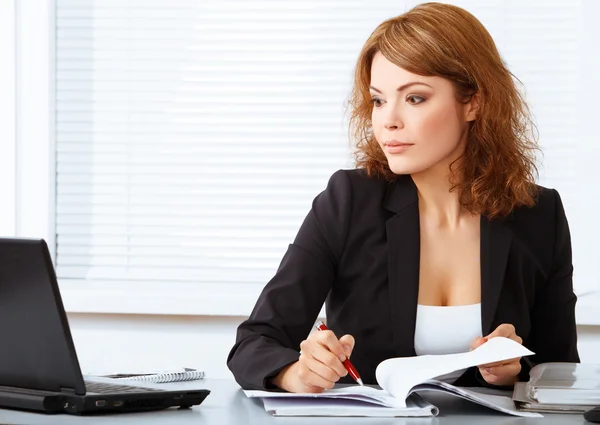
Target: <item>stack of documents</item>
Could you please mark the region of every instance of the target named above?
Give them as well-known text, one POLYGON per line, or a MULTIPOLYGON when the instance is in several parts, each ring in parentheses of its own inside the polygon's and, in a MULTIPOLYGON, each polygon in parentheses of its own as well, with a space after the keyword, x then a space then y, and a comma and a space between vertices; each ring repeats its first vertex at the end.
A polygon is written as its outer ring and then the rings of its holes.
POLYGON ((370 387, 354 386, 350 387, 328 390, 322 394, 310 396, 306 394, 290 393, 277 393, 261 391, 245 391, 247 397, 258 397, 262 398, 265 410, 276 416, 339 416, 388 417, 413 417, 436 416, 439 412, 437 407, 427 402, 416 394, 412 394, 404 403, 399 403, 392 397, 381 390, 370 387))
POLYGON ((600 365, 572 363, 546 363, 537 365, 531 369, 529 382, 516 384, 514 391, 513 398, 521 410, 544 412, 562 412, 566 413, 575 412, 579 413, 600 405, 600 365))

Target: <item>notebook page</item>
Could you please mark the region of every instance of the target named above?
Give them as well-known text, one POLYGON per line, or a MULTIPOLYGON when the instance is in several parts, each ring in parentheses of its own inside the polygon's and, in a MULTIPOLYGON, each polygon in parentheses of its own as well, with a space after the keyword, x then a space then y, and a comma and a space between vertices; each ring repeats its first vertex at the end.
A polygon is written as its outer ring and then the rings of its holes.
POLYGON ((276 416, 316 416, 371 417, 426 417, 435 416, 440 412, 437 408, 416 395, 410 397, 406 408, 390 407, 382 407, 355 400, 348 400, 321 398, 267 398, 263 400, 265 410, 276 416))
POLYGON ((408 395, 412 387, 435 377, 469 367, 535 354, 515 341, 502 337, 497 337, 492 339, 470 352, 442 355, 426 355, 413 357, 388 359, 378 365, 376 372, 376 379, 380 386, 397 399, 403 399, 408 395))
POLYGON ((357 385, 347 387, 330 389, 320 393, 298 393, 278 392, 254 390, 244 390, 245 395, 251 398, 256 397, 263 398, 265 401, 269 399, 284 399, 288 400, 295 399, 304 399, 309 401, 319 399, 328 399, 333 400, 338 399, 351 400, 369 403, 376 406, 387 407, 406 408, 406 403, 405 399, 397 399, 393 397, 385 391, 370 387, 357 385))

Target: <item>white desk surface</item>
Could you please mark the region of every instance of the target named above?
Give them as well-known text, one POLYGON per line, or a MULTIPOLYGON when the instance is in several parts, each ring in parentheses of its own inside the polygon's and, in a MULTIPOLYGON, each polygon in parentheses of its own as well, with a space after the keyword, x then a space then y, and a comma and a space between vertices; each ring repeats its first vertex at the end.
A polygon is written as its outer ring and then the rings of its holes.
POLYGON ((160 388, 205 388, 212 391, 202 404, 191 409, 169 409, 161 411, 93 416, 51 415, 0 409, 0 424, 21 424, 26 425, 47 424, 86 424, 90 425, 107 424, 123 424, 150 425, 154 424, 235 425, 270 424, 298 425, 317 424, 357 424, 380 425, 384 424, 455 425, 522 425, 543 424, 560 425, 591 424, 584 420, 581 414, 544 414, 544 418, 522 418, 505 415, 446 394, 422 393, 422 396, 440 408, 440 415, 432 418, 286 418, 273 417, 265 411, 260 400, 247 398, 233 379, 205 379, 205 380, 174 384, 161 384, 160 388))

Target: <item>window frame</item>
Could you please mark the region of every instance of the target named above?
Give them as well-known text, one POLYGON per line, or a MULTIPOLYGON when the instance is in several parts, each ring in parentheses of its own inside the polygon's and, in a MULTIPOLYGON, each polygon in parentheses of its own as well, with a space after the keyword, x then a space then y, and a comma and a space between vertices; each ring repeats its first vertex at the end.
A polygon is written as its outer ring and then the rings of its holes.
MULTIPOLYGON (((0 214, 0 233, 11 236, 44 238, 50 247, 52 258, 55 259, 55 195, 56 177, 54 112, 55 74, 55 0, 3 0, 0 16, 0 26, 7 39, 0 39, 0 58, 10 65, 0 75, 0 92, 9 94, 0 101, 0 111, 8 110, 0 119, 0 137, 9 142, 0 144, 0 173, 7 183, 0 187, 0 196, 9 203, 0 214)), ((59 283, 66 311, 76 313, 248 316, 264 284, 183 284, 69 281, 59 283)), ((581 44, 579 55, 583 63, 581 81, 590 81, 589 87, 600 87, 600 76, 592 71, 600 67, 600 59, 588 53, 594 48, 594 40, 600 40, 600 28, 592 19, 600 14, 600 3, 590 0, 582 0, 583 13, 581 19, 586 42, 581 44)), ((577 314, 579 325, 600 325, 600 281, 598 287, 579 295, 577 314)), ((589 98, 589 105, 584 103, 580 119, 580 134, 594 134, 596 118, 591 116, 594 110, 588 86, 581 84, 579 94, 582 99, 589 98)), ((589 176, 593 179, 594 165, 590 158, 589 176)))
POLYGON ((0 210, 0 235, 13 237, 16 233, 16 86, 16 0, 5 0, 0 3, 0 57, 4 66, 0 68, 0 112, 0 183, 0 197, 3 201, 4 206, 0 210))
MULTIPOLYGON (((14 179, 3 188, 8 200, 11 193, 17 193, 13 204, 1 218, 3 223, 10 223, 2 228, 2 234, 24 237, 43 238, 47 241, 54 261, 56 252, 55 225, 55 195, 56 177, 54 111, 55 76, 55 0, 9 0, 14 11, 14 37, 16 49, 13 69, 17 82, 14 94, 15 100, 12 112, 16 117, 14 140, 18 142, 11 159, 10 145, 1 152, 10 154, 2 158, 2 165, 15 168, 14 179), (14 226, 10 227, 11 214, 16 217, 14 226)), ((58 282, 66 311, 72 313, 92 313, 248 316, 263 286, 256 284, 230 284, 224 285, 109 282, 89 282, 72 280, 58 282)), ((1 136, 11 135, 9 127, 1 136)))

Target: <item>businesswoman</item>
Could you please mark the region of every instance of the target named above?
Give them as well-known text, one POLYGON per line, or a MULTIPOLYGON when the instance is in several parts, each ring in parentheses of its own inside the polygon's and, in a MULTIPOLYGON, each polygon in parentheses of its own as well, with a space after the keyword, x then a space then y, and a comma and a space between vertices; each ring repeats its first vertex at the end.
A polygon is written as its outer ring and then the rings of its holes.
POLYGON ((440 378, 464 386, 508 386, 527 378, 531 364, 553 361, 578 362, 570 237, 566 216, 558 192, 534 185, 536 143, 528 110, 489 33, 476 18, 461 8, 428 2, 383 23, 369 37, 358 58, 351 101, 351 120, 357 146, 357 169, 337 171, 317 198, 272 280, 266 285, 249 318, 240 325, 227 363, 238 383, 245 389, 278 388, 294 392, 318 392, 339 382, 352 382, 341 362, 349 357, 366 383, 375 383, 375 368, 387 358, 468 351, 495 336, 510 337, 536 353, 532 357, 466 369, 440 378), (329 331, 309 333, 325 300, 329 331))

